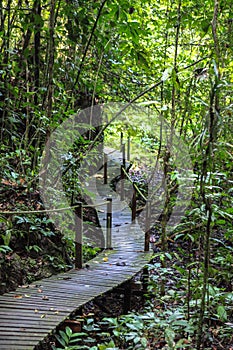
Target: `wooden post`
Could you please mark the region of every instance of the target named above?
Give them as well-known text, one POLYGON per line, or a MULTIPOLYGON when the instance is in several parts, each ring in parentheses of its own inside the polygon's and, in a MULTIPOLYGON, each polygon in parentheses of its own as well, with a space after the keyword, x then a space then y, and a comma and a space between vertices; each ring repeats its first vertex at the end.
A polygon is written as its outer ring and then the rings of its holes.
POLYGON ((132 204, 132 223, 135 222, 136 218, 136 190, 134 182, 133 184, 133 189, 132 204))
POLYGON ((104 153, 104 165, 103 163, 104 169, 104 184, 107 184, 108 183, 107 174, 107 163, 108 159, 107 154, 104 153))
POLYGON ((106 249, 112 249, 112 198, 108 197, 107 200, 108 201, 107 206, 106 230, 106 249))
POLYGON ((121 187, 120 198, 122 202, 124 199, 124 181, 125 177, 124 170, 123 172, 124 167, 125 166, 121 165, 121 170, 120 168, 121 172, 121 187))
POLYGON ((143 269, 142 278, 143 294, 143 298, 145 302, 146 298, 147 300, 146 295, 148 292, 149 273, 148 268, 146 265, 143 269))
POLYGON ((146 209, 146 214, 145 231, 145 242, 144 249, 145 251, 149 251, 150 235, 149 231, 150 229, 151 210, 151 200, 147 200, 146 209))
POLYGON ((121 132, 120 135, 120 144, 122 147, 123 141, 123 132, 121 132))
POLYGON ((130 143, 131 139, 130 141, 130 136, 128 136, 127 143, 127 160, 130 161, 130 143))
POLYGON ((124 183, 125 175, 124 171, 126 168, 125 150, 125 144, 122 144, 121 148, 122 156, 121 174, 121 201, 125 200, 124 199, 124 183))
POLYGON ((131 296, 132 292, 131 287, 131 280, 129 281, 127 281, 125 285, 124 292, 124 301, 123 310, 124 314, 126 314, 130 311, 131 307, 131 303, 132 299, 131 296))
POLYGON ((126 168, 126 163, 125 148, 125 143, 123 143, 122 146, 121 151, 122 149, 122 164, 125 170, 126 168))
POLYGON ((75 228, 76 232, 75 241, 75 267, 78 268, 82 268, 82 244, 83 226, 83 212, 82 203, 80 202, 78 207, 77 208, 77 212, 75 216, 75 228))

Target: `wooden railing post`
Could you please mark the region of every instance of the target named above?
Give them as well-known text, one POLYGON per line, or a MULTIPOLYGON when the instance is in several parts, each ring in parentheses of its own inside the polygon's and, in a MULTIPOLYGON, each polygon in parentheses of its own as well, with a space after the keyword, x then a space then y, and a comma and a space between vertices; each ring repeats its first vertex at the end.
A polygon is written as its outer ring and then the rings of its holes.
POLYGON ((129 281, 127 281, 124 286, 124 303, 123 310, 124 314, 127 314, 130 310, 131 309, 132 295, 131 280, 129 281))
POLYGON ((120 137, 120 144, 122 147, 123 141, 123 132, 121 130, 120 137))
POLYGON ((132 204, 132 223, 135 222, 136 218, 136 190, 134 182, 133 184, 133 189, 132 204))
POLYGON ((148 266, 145 266, 143 269, 142 278, 143 294, 143 298, 145 302, 146 299, 146 295, 148 294, 148 290, 149 276, 149 271, 148 266))
POLYGON ((107 166, 107 164, 108 158, 106 153, 104 153, 104 161, 103 159, 104 165, 103 163, 104 169, 104 184, 107 184, 108 183, 107 174, 107 169, 108 171, 107 166))
POLYGON ((126 146, 125 148, 125 143, 123 143, 121 147, 122 155, 122 164, 125 170, 126 168, 126 157, 125 152, 126 154, 125 150, 126 146))
POLYGON ((121 183, 120 198, 122 202, 124 199, 124 181, 125 177, 124 170, 123 171, 124 167, 125 166, 121 165, 121 170, 120 168, 121 176, 121 181, 120 185, 121 183))
POLYGON ((83 212, 82 203, 80 202, 76 212, 75 219, 75 228, 76 232, 75 239, 75 267, 78 268, 82 268, 82 256, 83 258, 82 249, 82 245, 83 227, 83 212))
POLYGON ((108 197, 107 200, 107 210, 106 227, 106 249, 112 249, 112 198, 108 197))
POLYGON ((150 234, 149 232, 150 228, 151 212, 151 200, 147 200, 146 207, 146 212, 145 229, 145 242, 144 249, 145 251, 149 251, 150 238, 150 234))
POLYGON ((127 157, 128 163, 130 160, 130 145, 131 139, 130 141, 130 136, 128 136, 127 143, 127 157))
POLYGON ((120 196, 122 202, 124 199, 124 185, 125 175, 124 171, 126 168, 125 150, 125 144, 122 144, 121 148, 122 156, 121 174, 121 194, 120 196))

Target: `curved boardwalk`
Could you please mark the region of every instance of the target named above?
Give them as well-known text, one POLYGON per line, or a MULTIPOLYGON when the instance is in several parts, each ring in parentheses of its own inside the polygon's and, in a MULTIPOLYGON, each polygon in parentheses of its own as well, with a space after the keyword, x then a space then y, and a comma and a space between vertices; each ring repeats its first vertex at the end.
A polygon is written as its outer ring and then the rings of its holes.
MULTIPOLYGON (((118 196, 115 192, 111 191, 109 185, 102 185, 98 187, 98 181, 91 181, 89 185, 89 191, 93 190, 96 194, 96 182, 99 193, 93 201, 97 203, 101 201, 109 195, 112 195, 113 203, 112 242, 113 250, 105 250, 94 259, 88 262, 88 268, 78 269, 73 269, 68 272, 50 277, 36 282, 26 288, 21 287, 14 291, 0 296, 0 350, 27 350, 32 349, 49 334, 53 332, 58 325, 83 305, 98 296, 118 286, 131 278, 146 265, 151 258, 153 254, 144 252, 144 233, 137 223, 131 224, 131 213, 126 203, 120 201, 118 196)), ((115 164, 120 161, 120 153, 107 148, 106 151, 108 155, 110 168, 110 178, 116 170, 115 164)), ((105 208, 98 213, 100 222, 105 222, 106 212, 105 208)))

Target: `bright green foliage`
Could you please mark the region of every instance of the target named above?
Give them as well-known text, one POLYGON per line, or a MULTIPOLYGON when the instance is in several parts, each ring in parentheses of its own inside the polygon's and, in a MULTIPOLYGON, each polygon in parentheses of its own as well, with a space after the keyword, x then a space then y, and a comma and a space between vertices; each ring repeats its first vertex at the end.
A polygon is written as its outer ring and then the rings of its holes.
MULTIPOLYGON (((184 257, 175 268, 180 275, 180 281, 186 285, 189 291, 179 325, 171 321, 172 313, 167 316, 163 311, 154 322, 155 330, 162 321, 165 341, 172 350, 176 332, 187 327, 191 337, 194 331, 198 333, 199 350, 207 319, 218 322, 224 334, 224 322, 228 323, 226 334, 232 326, 232 313, 230 306, 232 287, 232 222, 233 216, 232 175, 233 146, 232 142, 233 124, 233 106, 232 101, 233 67, 232 59, 233 49, 233 10, 232 1, 168 0, 110 0, 96 1, 32 0, 26 1, 0 0, 0 158, 1 208, 20 210, 42 208, 38 194, 38 168, 45 143, 53 130, 69 116, 79 110, 97 103, 107 103, 111 101, 128 102, 132 100, 148 105, 149 113, 163 116, 189 145, 196 178, 192 201, 184 219, 171 233, 178 247, 181 241, 188 249, 179 248, 184 257)), ((34 215, 18 215, 12 218, 0 216, 0 252, 3 257, 12 250, 12 241, 20 237, 25 240, 28 252, 40 252, 38 241, 32 239, 36 234, 51 239, 57 234, 46 217, 34 215)), ((80 194, 80 185, 77 180, 78 165, 91 141, 81 137, 65 157, 63 182, 67 195, 71 202, 74 195, 80 194)), ((119 321, 114 327, 115 334, 121 331, 125 342, 146 347, 144 328, 148 326, 146 318, 130 315, 130 321, 119 321)), ((118 123, 107 128, 106 133, 110 141, 113 135, 122 131, 133 138, 151 152, 158 151, 159 141, 131 122, 127 127, 118 123)), ((161 228, 162 252, 159 257, 159 271, 156 282, 164 287, 154 292, 171 298, 166 283, 173 260, 166 244, 166 217, 161 228)), ((174 168, 169 175, 167 198, 170 202, 165 209, 169 209, 175 200, 169 192, 172 182, 176 180, 176 172, 174 168)), ((68 329, 60 335, 62 348, 67 348, 73 336, 68 329)), ((108 339, 109 343, 99 345, 99 349, 114 348, 115 344, 108 339)), ((70 252, 75 248, 69 237, 64 240, 70 252)), ((89 258, 93 252, 88 244, 85 252, 89 258)), ((46 256, 55 265, 61 265, 51 256, 46 256)), ((186 346, 176 343, 174 348, 186 346)))

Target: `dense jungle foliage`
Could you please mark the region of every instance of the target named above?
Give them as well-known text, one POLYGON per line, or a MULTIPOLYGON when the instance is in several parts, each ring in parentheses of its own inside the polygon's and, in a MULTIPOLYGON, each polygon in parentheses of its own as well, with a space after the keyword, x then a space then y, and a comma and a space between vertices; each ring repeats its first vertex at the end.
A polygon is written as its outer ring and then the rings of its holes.
MULTIPOLYGON (((145 349, 233 349, 233 343, 233 269, 233 192, 232 159, 233 105, 232 96, 233 74, 233 4, 231 0, 145 0, 88 1, 84 0, 0 0, 0 181, 1 185, 0 198, 0 289, 1 293, 39 278, 71 268, 73 264, 74 246, 72 232, 59 232, 46 213, 35 212, 44 209, 38 186, 42 153, 46 142, 55 128, 73 114, 88 107, 112 102, 139 103, 148 107, 151 114, 162 116, 188 146, 195 175, 192 199, 183 219, 170 233, 166 231, 166 209, 154 243, 155 258, 150 268, 150 292, 145 309, 119 318, 109 318, 102 321, 102 326, 89 319, 82 334, 61 333, 58 337, 63 349, 145 349), (69 342, 72 337, 86 339, 87 345, 72 347, 69 342), (7 213, 14 210, 15 215, 7 213)), ((70 203, 81 198, 79 186, 75 183, 79 161, 97 135, 104 138, 104 134, 95 130, 90 137, 80 138, 70 155, 64 162, 64 184, 70 203)), ((105 131, 106 140, 123 131, 133 139, 139 137, 137 142, 147 146, 153 151, 153 135, 131 124, 127 129, 110 125, 105 131)), ((167 178, 167 200, 171 200, 175 174, 172 168, 172 160, 157 147, 155 153, 163 165, 167 178)), ((86 261, 99 251, 86 237, 84 252, 86 261)), ((85 219, 99 226, 96 211, 87 211, 85 219)), ((138 186, 144 190, 144 182, 137 176, 138 186)))

